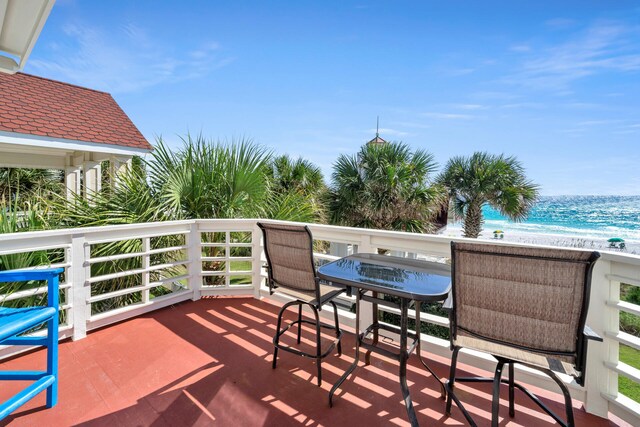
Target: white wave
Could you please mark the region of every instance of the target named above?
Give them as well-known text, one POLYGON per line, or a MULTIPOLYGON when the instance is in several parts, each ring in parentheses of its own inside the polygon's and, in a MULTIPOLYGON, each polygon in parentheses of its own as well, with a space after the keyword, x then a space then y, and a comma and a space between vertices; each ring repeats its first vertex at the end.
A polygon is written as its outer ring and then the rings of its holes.
MULTIPOLYGON (((605 240, 612 237, 622 237, 630 243, 635 242, 640 243, 640 230, 631 230, 627 228, 613 226, 609 225, 600 229, 571 227, 547 224, 527 223, 516 223, 504 220, 486 220, 482 231, 483 235, 491 235, 495 229, 503 230, 506 234, 510 233, 523 234, 557 235, 561 237, 569 237, 582 239, 605 240)), ((461 229, 461 223, 452 223, 448 228, 452 230, 461 229)))

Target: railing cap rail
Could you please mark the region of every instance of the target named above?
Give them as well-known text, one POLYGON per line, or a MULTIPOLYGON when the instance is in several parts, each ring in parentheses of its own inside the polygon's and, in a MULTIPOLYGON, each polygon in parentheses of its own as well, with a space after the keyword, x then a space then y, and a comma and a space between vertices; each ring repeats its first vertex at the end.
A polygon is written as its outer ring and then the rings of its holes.
MULTIPOLYGON (((84 227, 0 234, 0 242, 10 241, 20 239, 29 239, 80 234, 93 234, 106 233, 110 231, 143 230, 147 228, 165 227, 196 224, 240 224, 244 225, 253 224, 258 221, 266 221, 285 224, 297 224, 310 225, 314 230, 332 232, 338 232, 348 235, 358 236, 364 233, 371 236, 378 237, 403 238, 409 240, 418 240, 436 243, 448 243, 452 241, 458 241, 462 242, 471 240, 466 238, 443 235, 436 235, 397 231, 360 228, 322 224, 304 223, 288 221, 253 218, 229 219, 198 219, 158 222, 128 224, 93 227, 84 227)), ((640 255, 635 255, 604 250, 600 250, 603 260, 632 264, 640 266, 640 255)), ((529 243, 497 241, 470 239, 475 242, 488 244, 509 245, 524 247, 536 247, 550 249, 557 249, 557 246, 529 243)), ((564 248, 568 250, 585 250, 580 248, 564 248)))
POLYGON ((0 234, 0 242, 5 241, 28 239, 68 235, 85 234, 97 234, 111 231, 134 230, 143 230, 149 228, 156 228, 160 226, 165 226, 167 227, 183 225, 189 225, 194 223, 198 220, 181 220, 177 221, 155 222, 116 225, 102 226, 95 227, 95 226, 46 230, 0 234))

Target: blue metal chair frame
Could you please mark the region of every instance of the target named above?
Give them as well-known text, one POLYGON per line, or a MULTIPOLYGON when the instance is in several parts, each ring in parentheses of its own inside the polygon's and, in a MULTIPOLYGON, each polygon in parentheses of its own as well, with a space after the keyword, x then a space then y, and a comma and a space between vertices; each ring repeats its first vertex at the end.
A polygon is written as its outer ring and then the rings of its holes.
POLYGON ((46 389, 46 406, 50 408, 56 405, 58 392, 58 350, 59 274, 63 272, 63 268, 20 271, 0 271, 0 282, 16 282, 36 280, 48 280, 47 306, 19 308, 0 307, 0 345, 43 346, 47 348, 47 371, 0 371, 0 381, 9 380, 21 380, 34 381, 33 383, 6 401, 0 404, 0 421, 41 392, 46 389), (47 323, 47 335, 43 337, 39 336, 18 336, 45 322, 47 323))

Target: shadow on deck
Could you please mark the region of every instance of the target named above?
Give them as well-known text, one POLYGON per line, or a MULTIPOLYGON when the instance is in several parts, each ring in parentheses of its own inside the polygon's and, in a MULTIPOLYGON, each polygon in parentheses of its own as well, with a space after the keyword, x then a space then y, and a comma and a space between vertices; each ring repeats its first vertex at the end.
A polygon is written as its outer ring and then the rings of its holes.
MULTIPOLYGON (((345 334, 342 357, 328 356, 323 364, 323 386, 317 387, 315 362, 281 351, 277 370, 271 369, 272 343, 278 304, 247 298, 216 298, 189 302, 154 312, 93 332, 86 338, 75 342, 67 341, 60 345, 60 392, 58 405, 51 409, 44 408, 44 393, 35 398, 4 421, 13 426, 190 426, 194 425, 275 426, 297 425, 312 426, 408 425, 397 376, 398 363, 373 354, 371 366, 361 365, 337 394, 333 408, 328 407, 328 390, 353 360, 354 344, 353 334, 345 334)), ((454 405, 451 418, 444 417, 444 403, 439 397, 439 388, 413 356, 408 369, 409 386, 421 425, 466 425, 460 412, 454 405)), ((556 424, 516 391, 516 418, 509 418, 506 400, 501 401, 501 425, 543 426, 556 424)), ((490 425, 491 385, 475 385, 471 388, 460 384, 460 397, 480 425, 490 425)), ((2 363, 2 369, 33 369, 44 364, 44 353, 39 351, 2 363)), ((574 405, 577 426, 610 426, 623 424, 586 414, 577 401, 574 405)), ((540 395, 557 413, 563 413, 560 395, 540 391, 540 395)), ((430 363, 438 375, 448 377, 448 360, 437 358, 430 363)), ((0 391, 0 399, 4 399, 24 384, 4 383, 0 391)), ((312 329, 306 329, 303 339, 307 345, 312 344, 312 329)), ((475 375, 480 372, 476 369, 461 365, 475 375)))

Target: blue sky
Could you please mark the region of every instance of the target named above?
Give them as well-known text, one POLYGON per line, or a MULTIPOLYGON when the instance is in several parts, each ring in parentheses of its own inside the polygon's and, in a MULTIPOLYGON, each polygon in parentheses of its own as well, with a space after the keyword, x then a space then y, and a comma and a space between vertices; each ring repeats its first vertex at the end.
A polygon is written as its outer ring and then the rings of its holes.
POLYGON ((375 134, 376 116, 380 116, 381 137, 431 151, 442 166, 453 155, 468 155, 477 150, 514 155, 524 164, 531 179, 541 185, 543 194, 640 194, 640 4, 636 1, 353 1, 112 1, 106 2, 58 0, 24 71, 113 93, 114 97, 152 143, 158 134, 175 147, 187 131, 216 139, 247 137, 280 153, 298 154, 320 165, 328 178, 338 153, 354 153, 375 134))

